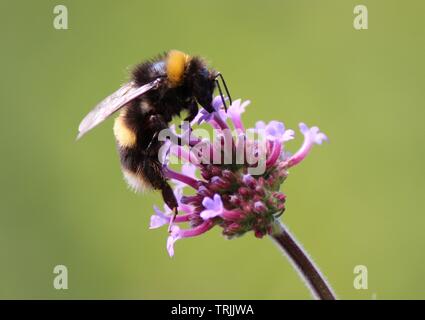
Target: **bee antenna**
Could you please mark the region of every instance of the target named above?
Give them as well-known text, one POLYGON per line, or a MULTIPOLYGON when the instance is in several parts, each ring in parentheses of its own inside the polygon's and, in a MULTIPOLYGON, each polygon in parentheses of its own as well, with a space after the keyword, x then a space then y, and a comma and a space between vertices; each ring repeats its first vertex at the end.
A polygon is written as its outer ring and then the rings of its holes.
POLYGON ((232 104, 232 99, 229 91, 225 81, 224 76, 220 73, 218 73, 216 78, 220 77, 220 78, 222 81, 224 88, 226 92, 226 94, 229 99, 230 105, 232 104))
POLYGON ((216 85, 217 83, 217 88, 218 88, 221 99, 226 112, 227 112, 227 107, 224 96, 223 95, 219 81, 216 79, 215 78, 216 85))

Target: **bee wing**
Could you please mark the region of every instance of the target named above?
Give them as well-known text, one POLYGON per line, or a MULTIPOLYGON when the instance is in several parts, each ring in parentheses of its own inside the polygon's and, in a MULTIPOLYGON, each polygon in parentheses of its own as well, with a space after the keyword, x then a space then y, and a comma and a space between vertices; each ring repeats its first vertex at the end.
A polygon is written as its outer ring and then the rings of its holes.
POLYGON ((158 85, 160 79, 157 79, 149 83, 140 87, 135 86, 134 82, 129 82, 125 84, 119 89, 99 103, 93 110, 89 112, 86 116, 81 122, 79 126, 77 140, 81 138, 85 134, 106 119, 115 112, 136 98, 154 88, 158 85))

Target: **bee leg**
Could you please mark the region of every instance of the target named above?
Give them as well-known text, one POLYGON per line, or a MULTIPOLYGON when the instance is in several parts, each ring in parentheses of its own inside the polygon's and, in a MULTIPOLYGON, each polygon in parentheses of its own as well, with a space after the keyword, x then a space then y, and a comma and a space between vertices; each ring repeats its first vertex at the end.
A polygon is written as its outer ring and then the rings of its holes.
POLYGON ((153 132, 152 137, 145 150, 145 153, 150 156, 151 154, 151 148, 154 147, 152 151, 152 152, 157 151, 156 148, 158 144, 158 136, 161 130, 169 128, 168 127, 168 125, 160 114, 154 114, 149 117, 149 128, 146 128, 153 132))
POLYGON ((172 230, 171 230, 174 223, 176 217, 178 213, 178 209, 176 208, 172 211, 174 211, 174 213, 170 220, 168 228, 168 233, 171 233, 172 230))
POLYGON ((149 153, 149 151, 154 141, 157 137, 159 133, 160 132, 155 132, 154 135, 153 135, 151 140, 146 149, 146 152, 149 153))
POLYGON ((168 183, 165 182, 161 189, 162 193, 162 198, 163 196, 164 201, 167 205, 174 213, 173 217, 170 219, 168 231, 170 232, 171 231, 171 227, 174 221, 176 216, 178 213, 178 202, 171 187, 168 183))

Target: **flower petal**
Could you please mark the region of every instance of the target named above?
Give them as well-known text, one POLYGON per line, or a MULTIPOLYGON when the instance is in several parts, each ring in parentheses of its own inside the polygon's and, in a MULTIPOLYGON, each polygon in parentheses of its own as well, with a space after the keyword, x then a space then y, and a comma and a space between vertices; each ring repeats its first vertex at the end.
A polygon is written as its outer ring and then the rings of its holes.
POLYGON ((215 217, 219 215, 220 213, 216 212, 218 211, 210 210, 203 210, 200 215, 203 218, 201 219, 207 220, 215 217))
POLYGON ((303 144, 299 150, 287 160, 288 166, 289 167, 296 165, 302 161, 309 153, 311 149, 314 144, 319 144, 319 145, 328 140, 327 136, 324 133, 320 132, 319 128, 315 126, 315 127, 310 128, 304 123, 300 123, 299 128, 304 136, 304 140, 303 144))
POLYGON ((168 223, 169 222, 169 218, 161 217, 163 216, 158 215, 154 214, 156 215, 152 215, 150 219, 150 224, 149 229, 155 229, 160 227, 168 223))
POLYGON ((281 122, 272 120, 267 124, 266 124, 262 121, 258 121, 255 128, 259 131, 260 135, 262 132, 265 136, 267 140, 272 141, 277 141, 281 143, 293 139, 294 131, 290 129, 286 130, 284 124, 281 122))
POLYGON ((230 117, 232 121, 235 128, 244 131, 244 126, 242 121, 241 118, 242 113, 245 112, 246 107, 250 104, 250 100, 244 101, 242 104, 241 99, 240 99, 233 101, 232 105, 229 108, 227 114, 231 116, 230 117))
POLYGON ((265 122, 263 121, 258 121, 257 123, 256 121, 255 129, 260 130, 265 130, 266 126, 265 122))
POLYGON ((171 231, 169 236, 167 240, 167 250, 169 254, 170 258, 174 256, 174 245, 177 240, 180 239, 180 228, 177 226, 173 225, 171 228, 171 231))
POLYGON ((150 227, 148 228, 153 229, 158 228, 168 223, 169 222, 169 218, 166 214, 171 212, 171 211, 165 204, 164 207, 165 212, 161 211, 158 207, 154 206, 154 208, 155 214, 151 216, 150 221, 150 227))
POLYGON ((192 178, 196 178, 196 175, 195 175, 197 167, 191 163, 186 163, 182 165, 182 172, 183 174, 192 178))
POLYGON ((289 129, 285 131, 282 136, 282 141, 284 142, 294 139, 294 136, 295 132, 291 129, 289 129))
POLYGON ((223 204, 221 198, 219 194, 214 194, 213 199, 208 197, 205 197, 202 202, 203 207, 204 206, 205 210, 203 210, 200 214, 201 217, 205 220, 213 218, 222 214, 223 210, 223 204))

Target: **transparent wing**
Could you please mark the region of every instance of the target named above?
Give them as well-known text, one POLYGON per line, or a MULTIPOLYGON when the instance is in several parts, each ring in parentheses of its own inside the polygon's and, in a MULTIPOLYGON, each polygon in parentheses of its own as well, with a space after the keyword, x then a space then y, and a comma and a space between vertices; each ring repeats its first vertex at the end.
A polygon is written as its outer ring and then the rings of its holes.
POLYGON ((158 86, 160 79, 157 79, 149 83, 140 87, 135 86, 134 82, 129 82, 125 84, 119 89, 99 103, 81 122, 79 126, 77 140, 81 138, 85 134, 92 129, 102 122, 115 112, 136 98, 154 88, 158 86))

